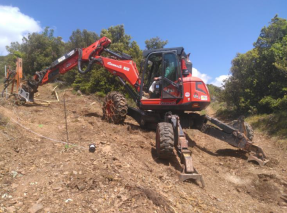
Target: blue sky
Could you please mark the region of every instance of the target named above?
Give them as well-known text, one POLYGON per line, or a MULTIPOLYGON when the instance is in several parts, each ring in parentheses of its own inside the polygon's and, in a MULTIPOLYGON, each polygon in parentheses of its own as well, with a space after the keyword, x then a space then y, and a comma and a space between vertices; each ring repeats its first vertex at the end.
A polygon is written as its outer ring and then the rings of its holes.
POLYGON ((10 1, 4 0, 0 0, 0 6, 11 6, 8 8, 18 8, 18 12, 14 12, 15 19, 19 18, 19 14, 23 15, 28 21, 22 23, 16 21, 20 26, 13 26, 7 22, 13 18, 2 19, 0 10, 0 43, 0 54, 4 55, 3 47, 13 39, 16 40, 29 32, 38 32, 45 27, 48 26, 55 30, 55 36, 61 36, 64 41, 68 41, 72 31, 77 29, 93 31, 99 34, 102 29, 121 24, 125 26, 126 34, 131 35, 133 40, 137 41, 142 50, 145 48, 145 40, 158 36, 162 39, 170 41, 166 47, 172 47, 183 46, 187 52, 192 53, 190 58, 193 63, 195 74, 204 79, 209 83, 219 84, 215 80, 221 76, 221 80, 228 74, 231 66, 231 61, 236 55, 236 53, 244 53, 253 48, 253 44, 259 36, 261 28, 267 25, 277 13, 281 18, 287 18, 287 0, 198 0, 194 1, 154 0, 137 1, 127 0, 113 0, 105 1, 87 0, 76 1, 50 0, 46 1, 34 0, 14 0, 10 1), (32 19, 36 23, 29 23, 32 19), (20 32, 16 31, 21 28, 20 32), (28 29, 25 30, 26 25, 28 29))

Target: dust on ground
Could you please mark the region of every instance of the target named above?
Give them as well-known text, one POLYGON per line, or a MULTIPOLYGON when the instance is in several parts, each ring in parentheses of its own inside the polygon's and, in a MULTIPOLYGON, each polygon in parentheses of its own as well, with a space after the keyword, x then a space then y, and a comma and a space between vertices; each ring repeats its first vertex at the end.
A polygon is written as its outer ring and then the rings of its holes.
MULTIPOLYGON (((34 106, 17 106, 1 99, 0 140, 0 212, 151 212, 282 212, 287 212, 287 158, 286 151, 280 150, 272 141, 262 134, 256 133, 254 141, 258 145, 263 148, 271 162, 264 167, 248 162, 246 153, 196 130, 185 130, 193 155, 193 162, 198 172, 203 175, 206 187, 202 189, 196 181, 178 182, 178 176, 182 170, 177 156, 169 161, 159 160, 156 155, 155 142, 155 132, 141 129, 133 119, 128 117, 123 125, 115 125, 102 120, 101 102, 95 96, 79 96, 67 90, 66 99, 69 144, 64 144, 67 140, 63 106, 63 92, 59 92, 61 102, 54 102, 47 106, 42 105, 34 106), (96 144, 96 153, 91 153, 87 150, 92 143, 96 144)), ((53 86, 47 85, 39 88, 39 99, 46 100, 56 100, 51 93, 53 86)))

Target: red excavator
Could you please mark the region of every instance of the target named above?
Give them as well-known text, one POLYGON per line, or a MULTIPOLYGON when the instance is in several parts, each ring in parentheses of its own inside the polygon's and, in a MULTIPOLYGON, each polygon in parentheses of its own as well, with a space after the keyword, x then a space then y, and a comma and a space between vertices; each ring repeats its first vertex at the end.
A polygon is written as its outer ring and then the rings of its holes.
POLYGON ((102 66, 113 75, 117 77, 136 104, 137 108, 129 107, 125 98, 120 92, 110 92, 106 97, 103 106, 103 118, 109 122, 117 124, 123 124, 127 114, 135 119, 143 128, 152 128, 156 129, 156 150, 159 158, 166 159, 174 155, 174 148, 175 148, 183 166, 183 171, 180 175, 180 180, 195 179, 200 181, 204 185, 202 177, 193 166, 191 152, 188 147, 188 142, 182 128, 193 128, 224 141, 247 152, 249 156, 248 160, 253 160, 263 165, 268 161, 262 149, 251 142, 253 136, 249 126, 246 124, 242 118, 238 120, 237 125, 228 125, 214 118, 204 115, 199 115, 194 111, 200 111, 206 108, 210 102, 210 97, 208 89, 204 82, 200 79, 192 76, 192 64, 183 47, 158 49, 147 50, 143 52, 144 61, 141 64, 141 72, 138 71, 135 62, 133 62, 132 57, 124 53, 117 53, 107 49, 112 41, 105 36, 88 47, 81 49, 75 49, 64 55, 52 63, 50 67, 38 72, 19 89, 18 97, 25 102, 33 102, 34 93, 36 93, 39 86, 53 81, 59 74, 64 74, 73 68, 77 66, 79 73, 84 74, 88 72, 92 69, 93 64, 98 64, 102 66), (100 55, 105 52, 110 57, 104 57, 100 55), (86 69, 83 71, 83 64, 86 64, 86 69), (208 122, 213 124, 209 126, 208 122))

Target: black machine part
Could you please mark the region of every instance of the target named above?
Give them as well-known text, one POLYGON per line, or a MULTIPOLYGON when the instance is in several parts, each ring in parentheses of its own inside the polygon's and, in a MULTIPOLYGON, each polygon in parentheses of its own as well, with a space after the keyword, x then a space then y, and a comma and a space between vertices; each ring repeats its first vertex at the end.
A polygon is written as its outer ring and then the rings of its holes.
MULTIPOLYGON (((196 113, 169 112, 164 115, 154 111, 145 111, 129 107, 128 111, 128 115, 134 118, 141 126, 153 124, 156 124, 160 122, 169 122, 173 124, 175 134, 184 135, 182 128, 186 128, 197 129, 204 133, 216 138, 249 153, 248 161, 255 161, 261 166, 265 165, 268 161, 268 160, 263 150, 258 146, 254 145, 252 141, 248 137, 247 131, 242 131, 214 118, 212 118, 206 115, 200 115, 196 113), (213 124, 213 125, 208 124, 208 121, 213 124), (178 117, 176 120, 174 116, 178 117)), ((240 118, 239 120, 243 126, 244 124, 244 119, 240 118)), ((156 127, 156 125, 151 125, 152 127, 156 127)), ((177 140, 177 137, 174 138, 177 140)))
MULTIPOLYGON (((268 161, 266 156, 262 149, 262 148, 259 147, 253 144, 253 142, 247 138, 247 134, 242 133, 237 129, 222 122, 214 118, 205 115, 206 120, 203 123, 200 129, 202 132, 218 139, 224 141, 233 146, 245 151, 249 153, 248 160, 249 161, 255 161, 261 166, 265 165, 268 161), (208 125, 206 121, 208 121, 215 125, 215 126, 208 125)), ((244 121, 241 117, 240 120, 242 121, 242 125, 244 125, 244 121)))
POLYGON ((186 138, 182 128, 180 124, 180 119, 178 115, 174 115, 170 112, 167 112, 164 119, 166 123, 170 123, 172 125, 174 134, 174 145, 181 162, 182 166, 182 172, 179 176, 179 181, 183 181, 191 179, 200 181, 202 187, 203 189, 205 185, 201 174, 199 174, 195 168, 194 168, 192 159, 191 152, 188 147, 188 142, 186 138))

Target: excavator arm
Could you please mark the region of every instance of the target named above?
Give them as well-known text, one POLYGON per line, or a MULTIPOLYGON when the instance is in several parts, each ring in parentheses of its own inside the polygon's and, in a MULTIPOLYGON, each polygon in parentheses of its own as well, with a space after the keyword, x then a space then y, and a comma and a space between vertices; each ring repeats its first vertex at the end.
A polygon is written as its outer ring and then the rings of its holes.
MULTIPOLYGON (((58 59, 51 64, 51 66, 41 71, 36 72, 35 75, 24 84, 22 86, 19 90, 19 94, 20 98, 28 102, 33 102, 34 93, 36 93, 39 86, 51 82, 61 74, 64 74, 70 70, 77 66, 79 73, 84 74, 90 71, 95 63, 101 65, 108 71, 112 74, 118 77, 125 87, 128 87, 125 82, 126 81, 134 87, 139 91, 139 87, 140 83, 139 74, 135 62, 133 62, 131 56, 123 53, 119 54, 107 49, 111 42, 111 40, 105 37, 103 37, 97 41, 86 48, 80 49, 75 49, 69 52, 58 59), (102 57, 101 54, 105 52, 113 57, 102 57), (87 64, 86 70, 82 70, 82 64, 87 64)), ((136 96, 136 93, 131 95, 136 96)), ((132 92, 131 88, 129 92, 132 92)))

